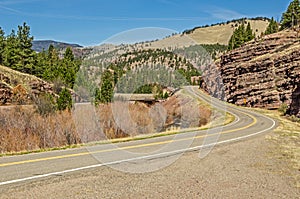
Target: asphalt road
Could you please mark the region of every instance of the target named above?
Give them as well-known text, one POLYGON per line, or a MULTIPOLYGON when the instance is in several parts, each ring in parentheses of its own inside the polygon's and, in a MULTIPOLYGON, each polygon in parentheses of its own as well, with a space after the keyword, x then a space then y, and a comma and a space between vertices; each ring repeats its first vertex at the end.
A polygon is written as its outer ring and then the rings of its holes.
POLYGON ((187 87, 186 90, 189 94, 208 102, 217 109, 229 112, 235 116, 235 121, 225 126, 213 128, 208 130, 197 131, 155 138, 115 144, 106 144, 67 150, 47 152, 41 153, 7 157, 0 158, 0 188, 4 188, 12 184, 23 183, 49 178, 75 172, 82 172, 92 168, 107 166, 112 167, 121 171, 133 173, 142 173, 154 171, 165 167, 171 164, 187 151, 199 151, 199 157, 205 157, 212 150, 214 146, 238 141, 271 131, 276 125, 275 121, 267 117, 254 112, 233 106, 227 105, 200 92, 194 87, 187 87), (153 159, 161 161, 148 161, 153 159), (147 160, 147 164, 142 164, 147 160))

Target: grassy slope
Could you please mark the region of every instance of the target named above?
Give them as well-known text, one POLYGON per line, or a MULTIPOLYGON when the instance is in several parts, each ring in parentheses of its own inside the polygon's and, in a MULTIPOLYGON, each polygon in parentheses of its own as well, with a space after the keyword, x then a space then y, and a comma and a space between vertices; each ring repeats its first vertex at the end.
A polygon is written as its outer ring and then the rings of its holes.
MULTIPOLYGON (((211 27, 203 28, 199 28, 189 35, 189 36, 197 42, 201 43, 202 44, 212 44, 217 43, 227 45, 233 32, 233 28, 231 27, 235 25, 235 23, 230 23, 228 24, 220 25, 216 25, 211 27)), ((252 28, 255 33, 256 36, 260 36, 262 32, 264 32, 266 29, 269 23, 268 21, 256 20, 246 20, 247 23, 250 22, 252 28), (255 31, 258 30, 257 32, 255 31)))
MULTIPOLYGON (((176 35, 157 41, 152 42, 150 48, 155 48, 178 47, 184 47, 197 44, 215 44, 219 43, 220 44, 227 45, 233 32, 233 28, 236 23, 232 22, 228 24, 216 25, 209 27, 199 28, 195 29, 192 33, 185 35, 176 35)), ((247 24, 249 21, 256 36, 260 36, 263 31, 264 33, 269 23, 268 21, 258 20, 246 20, 247 24)))
POLYGON ((283 170, 279 172, 287 174, 294 178, 296 183, 296 187, 300 188, 300 172, 299 174, 300 166, 300 122, 294 122, 283 116, 279 111, 275 110, 253 109, 249 110, 254 110, 277 120, 278 124, 277 128, 275 129, 273 133, 266 136, 266 138, 272 142, 277 146, 276 150, 271 152, 270 156, 275 157, 284 162, 286 161, 290 168, 290 170, 283 170))
MULTIPOLYGON (((19 72, 15 70, 13 70, 7 67, 0 65, 0 75, 3 74, 6 78, 7 76, 10 82, 4 82, 7 84, 12 87, 14 87, 19 84, 28 85, 28 83, 32 82, 33 81, 44 81, 35 76, 19 72)), ((1 78, 0 76, 0 81, 5 81, 1 78)))

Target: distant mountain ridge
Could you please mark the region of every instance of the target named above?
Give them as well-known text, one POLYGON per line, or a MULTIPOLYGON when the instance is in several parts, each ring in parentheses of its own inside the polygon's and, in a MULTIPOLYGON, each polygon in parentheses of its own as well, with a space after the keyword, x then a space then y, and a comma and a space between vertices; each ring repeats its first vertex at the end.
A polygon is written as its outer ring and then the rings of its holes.
POLYGON ((56 48, 63 49, 67 48, 68 47, 76 48, 80 48, 84 47, 78 44, 73 44, 62 42, 60 42, 52 40, 36 40, 32 42, 33 45, 32 49, 36 51, 36 52, 40 52, 44 49, 45 50, 47 50, 51 44, 56 48))

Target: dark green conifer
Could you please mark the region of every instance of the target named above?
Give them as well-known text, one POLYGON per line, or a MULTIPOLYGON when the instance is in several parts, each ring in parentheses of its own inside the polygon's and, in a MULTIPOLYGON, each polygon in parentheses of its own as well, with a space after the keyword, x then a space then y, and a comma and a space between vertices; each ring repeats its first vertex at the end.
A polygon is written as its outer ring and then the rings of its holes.
POLYGON ((294 26, 299 24, 300 22, 300 1, 298 0, 293 0, 289 5, 286 12, 284 13, 283 13, 281 21, 281 30, 288 28, 290 28, 294 26))

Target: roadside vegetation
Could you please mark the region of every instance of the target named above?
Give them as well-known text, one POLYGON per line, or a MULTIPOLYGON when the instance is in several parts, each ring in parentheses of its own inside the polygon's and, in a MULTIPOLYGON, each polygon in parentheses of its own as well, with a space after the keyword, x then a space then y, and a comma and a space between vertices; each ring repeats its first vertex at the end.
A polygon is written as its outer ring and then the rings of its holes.
POLYGON ((279 171, 290 176, 294 179, 297 187, 300 188, 300 176, 299 172, 300 168, 300 127, 300 121, 296 122, 295 117, 288 116, 284 116, 282 110, 284 110, 285 105, 283 105, 281 111, 273 110, 274 111, 259 109, 254 109, 257 111, 272 118, 276 119, 278 125, 276 129, 274 130, 272 134, 266 136, 267 140, 273 142, 276 146, 275 151, 270 152, 272 157, 276 157, 278 160, 286 162, 288 164, 289 170, 285 170, 279 171))
MULTIPOLYGON (((30 34, 30 28, 25 22, 17 31, 13 31, 7 36, 0 27, 0 64, 8 67, 13 70, 28 74, 28 78, 36 76, 53 84, 54 95, 47 93, 42 93, 37 96, 33 96, 33 106, 27 107, 17 106, 13 108, 4 108, 0 112, 0 153, 6 153, 20 151, 29 151, 81 144, 100 140, 106 138, 112 139, 128 137, 129 135, 118 127, 110 106, 112 102, 113 92, 143 94, 154 94, 156 99, 162 99, 161 105, 166 108, 167 118, 164 125, 157 111, 152 112, 152 119, 147 116, 152 107, 141 103, 130 104, 129 108, 132 116, 136 123, 131 130, 132 135, 151 134, 164 131, 176 127, 175 121, 182 118, 178 101, 171 96, 169 91, 164 91, 168 85, 176 89, 184 85, 200 85, 202 71, 194 67, 193 63, 200 66, 210 63, 222 52, 240 47, 246 42, 256 38, 251 26, 242 19, 238 23, 230 40, 228 46, 216 44, 212 45, 197 45, 175 50, 171 52, 160 49, 125 51, 119 55, 115 55, 113 51, 103 59, 103 53, 84 63, 82 67, 87 67, 87 70, 80 71, 81 60, 75 57, 71 48, 67 48, 62 55, 53 45, 39 53, 32 50, 32 44, 33 38, 30 34), (94 132, 79 131, 73 119, 72 89, 79 93, 83 92, 80 86, 87 89, 87 98, 91 97, 96 107, 96 114, 101 124, 102 135, 99 134, 99 129, 93 129, 94 132), (200 77, 198 82, 191 77, 200 77), (104 59, 107 63, 97 63, 104 59), (131 77, 123 81, 123 76, 131 77), (207 52, 202 60, 203 51, 207 52), (100 75, 102 79, 94 79, 100 75)), ((299 131, 299 119, 293 116, 284 119, 279 113, 265 111, 266 114, 276 118, 281 122, 272 139, 278 141, 281 153, 289 157, 295 166, 299 168, 299 131)), ((300 7, 299 0, 294 0, 283 15, 280 24, 272 18, 264 34, 272 34, 281 29, 291 28, 300 24, 300 7)), ((190 114, 190 123, 187 127, 197 127, 206 125, 210 122, 211 110, 203 104, 199 106, 187 104, 188 100, 181 104, 190 114)), ((283 113, 287 111, 288 106, 282 105, 279 110, 283 113)), ((118 103, 120 113, 124 112, 124 104, 118 103)), ((90 113, 82 111, 81 116, 86 116, 90 113)), ((121 118, 123 122, 129 118, 121 118)), ((188 34, 194 30, 184 32, 188 34)), ((22 85, 25 82, 17 82, 22 85)))
POLYGON ((189 97, 184 95, 170 97, 170 100, 162 102, 158 105, 150 107, 142 103, 129 104, 130 121, 125 113, 127 108, 125 104, 121 102, 114 103, 117 113, 113 112, 112 108, 112 104, 99 104, 95 110, 95 115, 91 114, 89 106, 82 105, 78 107, 72 112, 67 110, 61 111, 53 111, 53 107, 47 101, 42 103, 39 108, 33 108, 29 106, 3 107, 0 110, 0 154, 13 154, 18 152, 41 151, 56 148, 65 148, 74 147, 78 145, 94 142, 100 142, 109 139, 138 137, 143 135, 152 137, 159 133, 157 136, 162 136, 172 133, 177 133, 181 130, 193 128, 205 127, 210 122, 212 111, 206 104, 200 104, 189 97), (185 125, 181 128, 175 121, 185 120, 185 125), (182 115, 182 111, 189 110, 189 114, 182 115), (120 127, 120 122, 124 125, 122 129, 120 127), (94 122, 97 122, 96 126, 94 122))

